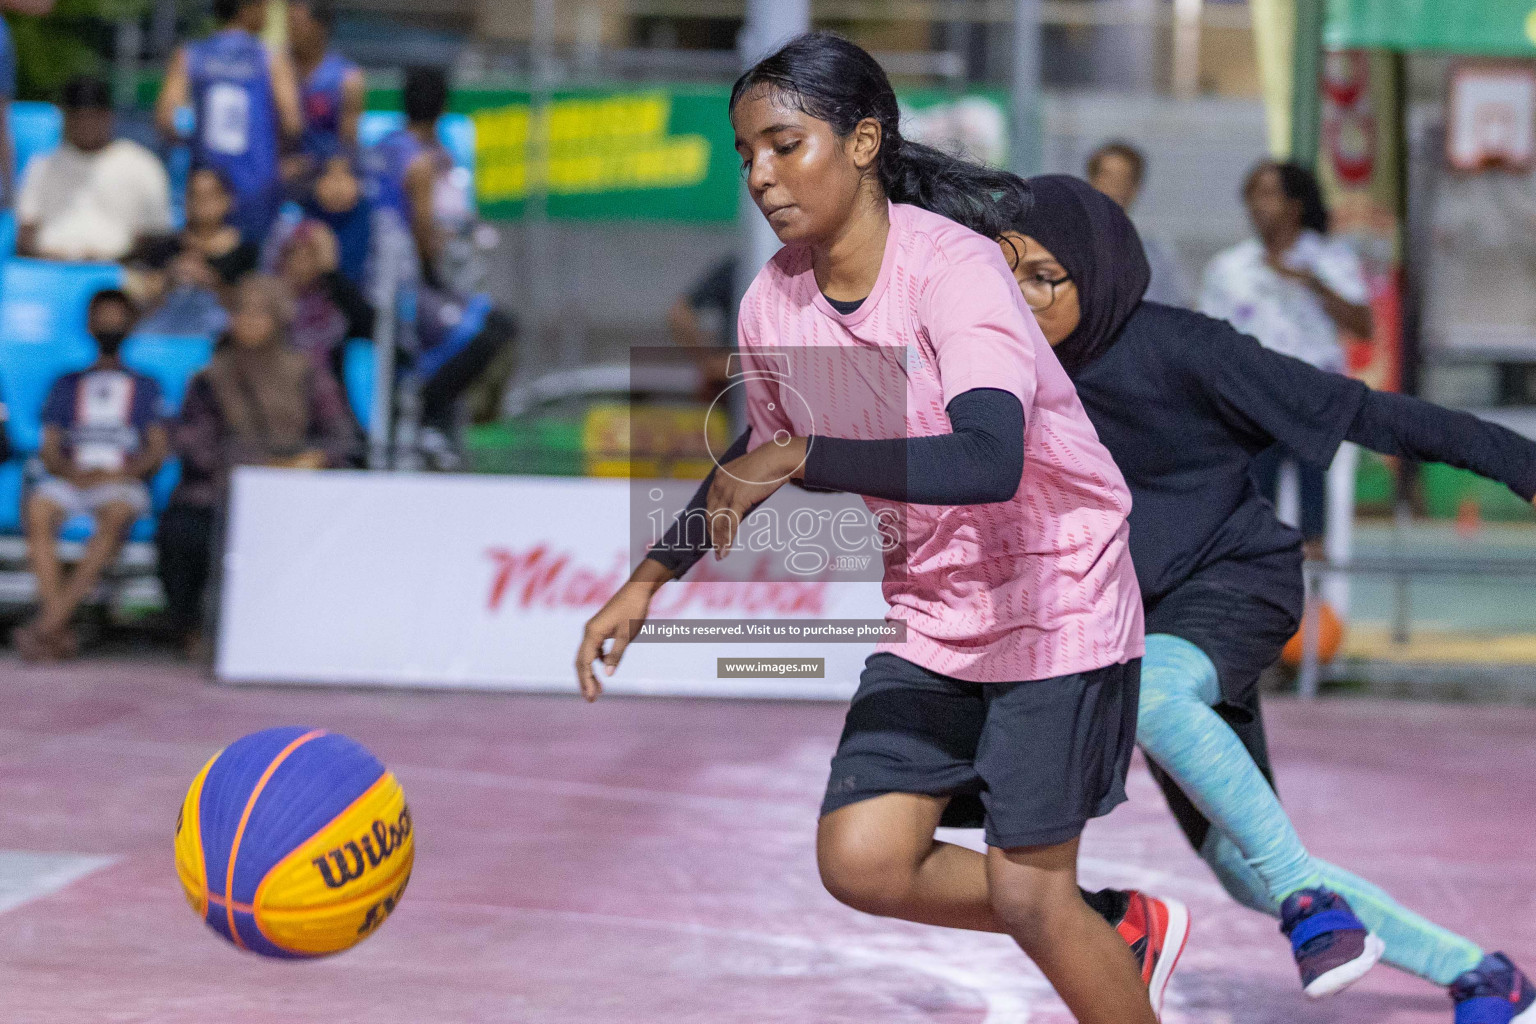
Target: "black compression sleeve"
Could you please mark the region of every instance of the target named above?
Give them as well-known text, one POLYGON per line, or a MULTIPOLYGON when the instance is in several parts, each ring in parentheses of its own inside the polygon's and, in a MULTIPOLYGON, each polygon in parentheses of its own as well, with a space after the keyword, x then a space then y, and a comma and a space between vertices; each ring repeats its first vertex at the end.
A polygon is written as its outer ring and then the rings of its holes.
POLYGON ((719 465, 724 465, 746 454, 751 431, 749 426, 729 447, 702 483, 689 503, 673 522, 662 541, 648 552, 647 557, 664 565, 675 579, 679 579, 711 549, 706 513, 707 497, 719 465))
POLYGON ((1468 413, 1448 409, 1404 395, 1370 391, 1350 427, 1345 438, 1377 452, 1423 462, 1439 462, 1470 471, 1503 484, 1529 502, 1536 494, 1536 444, 1516 433, 1468 413))
POLYGON ((810 440, 804 478, 806 484, 890 500, 929 505, 967 505, 1000 502, 1013 497, 1019 486, 1024 463, 1024 411, 1018 397, 1001 389, 976 388, 956 396, 947 407, 953 433, 928 437, 856 440, 816 436, 810 440))

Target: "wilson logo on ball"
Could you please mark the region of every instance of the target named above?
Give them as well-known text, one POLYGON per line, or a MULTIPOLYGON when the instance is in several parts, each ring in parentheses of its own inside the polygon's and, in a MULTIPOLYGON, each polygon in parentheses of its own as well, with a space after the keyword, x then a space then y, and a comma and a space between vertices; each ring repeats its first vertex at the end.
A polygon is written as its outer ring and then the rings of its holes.
POLYGON ((319 871, 327 888, 339 888, 362 877, 365 872, 377 867, 403 845, 412 830, 409 809, 402 809, 397 822, 389 824, 375 819, 369 831, 320 857, 314 858, 312 862, 319 871))

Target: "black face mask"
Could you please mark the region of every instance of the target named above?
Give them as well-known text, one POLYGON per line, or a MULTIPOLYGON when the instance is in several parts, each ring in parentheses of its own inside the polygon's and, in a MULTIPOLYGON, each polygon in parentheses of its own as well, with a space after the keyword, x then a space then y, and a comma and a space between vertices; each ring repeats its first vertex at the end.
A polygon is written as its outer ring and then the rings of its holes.
POLYGON ((127 336, 127 332, 119 331, 101 331, 93 335, 101 355, 107 358, 114 358, 118 353, 127 336))

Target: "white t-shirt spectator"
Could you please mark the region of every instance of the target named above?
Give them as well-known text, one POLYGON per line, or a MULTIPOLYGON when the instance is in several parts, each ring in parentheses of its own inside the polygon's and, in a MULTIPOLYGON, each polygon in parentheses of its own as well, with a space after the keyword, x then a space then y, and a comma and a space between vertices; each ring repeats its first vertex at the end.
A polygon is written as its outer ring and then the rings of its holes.
POLYGON ((63 260, 119 260, 128 253, 136 239, 146 234, 170 232, 172 225, 169 182, 165 169, 154 154, 133 140, 117 139, 95 153, 86 153, 65 142, 58 150, 31 163, 23 181, 17 203, 18 223, 37 228, 36 249, 42 257, 63 260))
MULTIPOLYGON (((1201 312, 1225 320, 1269 349, 1300 359, 1320 369, 1342 373, 1347 366, 1338 328, 1327 314, 1318 295, 1301 283, 1283 278, 1266 264, 1264 246, 1258 239, 1249 239, 1217 255, 1205 269, 1199 306, 1201 312)), ((1364 304, 1370 299, 1362 263, 1346 242, 1306 229, 1281 262, 1295 270, 1308 270, 1349 303, 1364 304)))

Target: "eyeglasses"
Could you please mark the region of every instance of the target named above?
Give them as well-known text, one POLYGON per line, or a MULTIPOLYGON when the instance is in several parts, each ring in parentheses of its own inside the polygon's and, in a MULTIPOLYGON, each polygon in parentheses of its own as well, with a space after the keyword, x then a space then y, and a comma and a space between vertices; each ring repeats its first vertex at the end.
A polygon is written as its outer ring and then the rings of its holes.
POLYGON ((1019 285, 1028 306, 1035 312, 1043 312, 1049 309, 1054 302, 1056 294, 1056 288, 1071 281, 1070 275, 1063 274, 1060 278, 1054 280, 1038 276, 1027 278, 1019 285))

